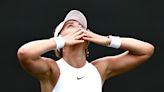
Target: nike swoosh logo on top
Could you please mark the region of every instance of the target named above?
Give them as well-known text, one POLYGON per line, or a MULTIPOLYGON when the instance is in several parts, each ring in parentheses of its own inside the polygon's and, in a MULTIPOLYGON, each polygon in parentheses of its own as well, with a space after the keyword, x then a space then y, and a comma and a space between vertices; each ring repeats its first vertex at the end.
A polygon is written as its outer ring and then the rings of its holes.
POLYGON ((84 78, 84 76, 82 77, 77 77, 77 80, 79 80, 83 78, 84 78))

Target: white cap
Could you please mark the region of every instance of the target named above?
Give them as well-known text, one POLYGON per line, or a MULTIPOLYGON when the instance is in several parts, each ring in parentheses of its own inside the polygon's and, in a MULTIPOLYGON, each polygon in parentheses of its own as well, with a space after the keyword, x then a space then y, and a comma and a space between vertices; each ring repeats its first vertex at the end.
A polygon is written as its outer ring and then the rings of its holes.
POLYGON ((87 28, 87 22, 86 18, 80 11, 76 10, 71 10, 66 16, 63 22, 62 22, 57 26, 55 30, 54 37, 57 37, 59 34, 65 23, 66 22, 69 20, 75 20, 79 22, 86 30, 87 28))

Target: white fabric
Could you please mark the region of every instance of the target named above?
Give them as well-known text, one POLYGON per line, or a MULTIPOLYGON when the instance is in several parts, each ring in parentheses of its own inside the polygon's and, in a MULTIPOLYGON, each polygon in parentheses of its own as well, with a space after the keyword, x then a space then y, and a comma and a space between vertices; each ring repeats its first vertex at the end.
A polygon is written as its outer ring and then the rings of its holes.
POLYGON ((59 65, 60 73, 59 79, 58 81, 52 92, 102 92, 102 80, 99 73, 95 67, 91 64, 87 62, 86 63, 83 67, 79 68, 75 68, 69 65, 69 64, 64 61, 64 59, 59 59, 61 60, 57 61, 58 67, 59 65))
POLYGON ((87 22, 86 18, 80 11, 76 10, 71 10, 66 16, 63 22, 62 22, 57 26, 55 30, 54 37, 57 37, 59 34, 65 23, 66 22, 69 20, 75 20, 79 22, 86 30, 87 28, 87 22))
POLYGON ((56 44, 56 49, 58 50, 64 47, 65 43, 65 41, 62 37, 58 36, 60 37, 54 37, 54 40, 56 44))
POLYGON ((108 47, 116 48, 116 49, 120 48, 121 44, 121 40, 119 36, 114 36, 110 35, 109 38, 111 38, 111 42, 108 47))

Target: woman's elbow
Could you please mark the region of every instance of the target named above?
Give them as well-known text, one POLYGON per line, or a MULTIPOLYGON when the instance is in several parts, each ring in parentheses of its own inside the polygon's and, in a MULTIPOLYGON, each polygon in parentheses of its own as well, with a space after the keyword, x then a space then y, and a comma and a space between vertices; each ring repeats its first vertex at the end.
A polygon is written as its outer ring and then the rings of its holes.
POLYGON ((25 49, 27 48, 24 48, 23 46, 19 48, 17 52, 17 56, 19 60, 21 60, 27 58, 28 54, 28 50, 25 49))

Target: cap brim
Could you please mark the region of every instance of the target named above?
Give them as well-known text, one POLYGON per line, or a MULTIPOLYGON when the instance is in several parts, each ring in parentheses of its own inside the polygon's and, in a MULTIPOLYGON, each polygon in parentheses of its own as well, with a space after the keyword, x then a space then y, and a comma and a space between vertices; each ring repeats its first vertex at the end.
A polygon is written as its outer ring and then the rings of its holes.
POLYGON ((58 36, 66 21, 71 20, 75 20, 79 22, 86 30, 87 28, 87 22, 86 18, 80 11, 76 10, 71 10, 66 16, 63 22, 62 22, 56 27, 54 35, 56 38, 58 36))

